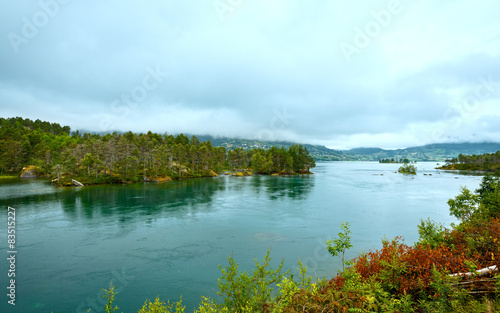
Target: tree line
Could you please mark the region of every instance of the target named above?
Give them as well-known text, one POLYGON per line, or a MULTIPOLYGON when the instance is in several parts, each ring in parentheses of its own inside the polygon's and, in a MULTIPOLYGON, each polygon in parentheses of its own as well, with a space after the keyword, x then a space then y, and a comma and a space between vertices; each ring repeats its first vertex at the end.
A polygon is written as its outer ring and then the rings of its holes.
POLYGON ((0 118, 0 174, 18 173, 25 167, 32 164, 40 174, 47 174, 57 178, 59 182, 64 178, 77 177, 88 183, 103 183, 136 182, 164 177, 179 179, 195 177, 214 176, 213 173, 228 170, 251 169, 258 174, 284 174, 309 173, 309 169, 316 165, 313 159, 302 145, 293 145, 288 148, 253 149, 247 150, 240 148, 229 150, 223 147, 213 147, 210 141, 201 142, 196 136, 161 134, 150 132, 137 134, 132 132, 103 134, 72 132, 69 126, 62 126, 58 124, 16 117, 16 118, 0 118))
POLYGON ((500 174, 500 151, 493 153, 488 153, 476 155, 477 154, 470 155, 466 155, 460 154, 457 158, 447 159, 446 164, 439 169, 460 170, 474 170, 491 172, 495 172, 496 174, 500 174))
POLYGON ((410 163, 410 160, 406 158, 402 159, 398 159, 390 158, 392 159, 387 158, 385 159, 381 159, 380 158, 379 163, 410 163))

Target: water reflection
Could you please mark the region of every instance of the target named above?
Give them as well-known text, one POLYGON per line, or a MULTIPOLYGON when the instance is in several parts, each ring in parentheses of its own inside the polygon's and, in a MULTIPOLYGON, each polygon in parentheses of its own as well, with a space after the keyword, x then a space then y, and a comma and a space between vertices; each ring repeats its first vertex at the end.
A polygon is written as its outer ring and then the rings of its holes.
MULTIPOLYGON (((15 206, 18 213, 20 264, 24 274, 19 276, 19 294, 29 295, 19 306, 21 312, 72 312, 89 297, 95 300, 97 292, 108 285, 113 273, 126 269, 128 286, 117 298, 117 305, 124 311, 137 311, 146 298, 178 299, 181 293, 189 312, 199 303, 200 294, 214 296, 220 274, 217 264, 227 265, 226 257, 233 254, 243 270, 250 271, 254 266, 254 258, 260 259, 271 246, 273 261, 285 260, 285 267, 294 269, 298 258, 313 264, 319 277, 336 275, 338 263, 324 250, 324 241, 334 237, 339 221, 350 221, 352 226, 353 258, 359 251, 380 248, 380 238, 404 235, 408 244, 418 239, 417 225, 426 217, 448 224, 452 222, 446 201, 458 193, 462 184, 473 190, 479 186, 482 177, 465 176, 443 173, 431 176, 418 175, 413 179, 394 173, 398 166, 356 162, 319 163, 315 175, 282 177, 259 176, 247 177, 223 177, 172 182, 161 184, 114 185, 77 188, 54 188, 49 182, 30 180, 8 184, 0 183, 0 214, 6 222, 6 206, 15 206)), ((419 164, 430 169, 435 164, 419 164)), ((6 241, 0 248, 7 251, 6 241)))
POLYGON ((484 176, 488 173, 487 172, 481 171, 473 171, 455 170, 440 170, 440 171, 448 174, 452 174, 464 176, 484 176))
POLYGON ((314 186, 315 178, 308 175, 304 175, 302 176, 274 177, 265 177, 263 186, 270 200, 277 200, 281 198, 288 198, 296 200, 301 200, 305 199, 310 192, 314 186))
POLYGON ((53 187, 48 180, 27 180, 4 183, 0 182, 0 195, 10 193, 11 197, 0 197, 0 206, 8 206, 29 207, 34 210, 39 209, 45 205, 59 204, 64 214, 72 220, 80 218, 89 219, 105 217, 108 221, 111 216, 116 216, 115 220, 126 222, 137 216, 167 214, 171 217, 182 218, 187 215, 213 211, 218 208, 212 203, 218 192, 236 194, 249 187, 253 194, 249 196, 257 199, 262 193, 271 201, 287 198, 294 200, 302 200, 306 198, 314 186, 315 178, 311 175, 274 177, 268 176, 256 176, 240 178, 236 177, 227 177, 195 179, 158 184, 112 185, 87 186, 80 188, 59 188, 53 187))
POLYGON ((213 210, 209 205, 217 192, 224 189, 224 181, 216 179, 194 179, 162 184, 141 184, 126 186, 92 186, 81 188, 79 193, 74 194, 65 192, 58 194, 58 201, 62 203, 64 212, 71 216, 76 216, 78 211, 83 212, 82 216, 89 219, 96 217, 106 217, 117 216, 119 221, 125 222, 137 216, 152 216, 165 213, 173 217, 182 217, 187 214, 213 210))

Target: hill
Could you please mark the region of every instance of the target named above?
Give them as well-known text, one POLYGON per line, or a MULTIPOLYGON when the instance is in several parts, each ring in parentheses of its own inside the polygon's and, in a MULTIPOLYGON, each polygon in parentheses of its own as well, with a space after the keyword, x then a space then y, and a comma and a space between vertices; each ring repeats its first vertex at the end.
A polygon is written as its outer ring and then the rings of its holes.
MULTIPOLYGON (((223 147, 229 150, 237 148, 241 148, 247 150, 258 148, 267 149, 274 147, 280 148, 283 147, 287 149, 297 143, 284 141, 274 141, 272 142, 246 139, 222 137, 214 137, 206 135, 195 135, 202 141, 210 141, 214 147, 223 147)), ((352 161, 357 160, 357 157, 338 150, 333 150, 321 145, 302 144, 303 147, 307 148, 311 156, 317 161, 352 161)))
POLYGON ((456 158, 459 154, 468 155, 489 153, 493 153, 500 150, 500 143, 484 142, 486 143, 450 143, 432 144, 421 146, 402 149, 388 150, 377 148, 357 148, 345 151, 342 151, 346 154, 351 155, 360 160, 373 161, 377 161, 381 159, 408 159, 411 161, 432 161, 441 162, 447 159, 456 158))

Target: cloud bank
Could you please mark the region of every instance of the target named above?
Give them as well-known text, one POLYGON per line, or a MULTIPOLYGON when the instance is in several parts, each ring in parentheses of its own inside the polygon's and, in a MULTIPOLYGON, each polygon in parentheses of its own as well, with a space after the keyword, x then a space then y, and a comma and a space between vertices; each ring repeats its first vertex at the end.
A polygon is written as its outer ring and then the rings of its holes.
POLYGON ((477 3, 461 0, 445 3, 430 1, 372 1, 362 4, 345 1, 314 2, 274 0, 152 1, 85 1, 41 0, 37 2, 22 3, 3 1, 0 13, 0 25, 3 35, 0 46, 0 117, 20 116, 57 122, 78 129, 99 131, 122 130, 205 134, 276 140, 290 140, 339 148, 374 146, 393 148, 440 142, 500 140, 500 23, 498 19, 500 4, 494 0, 477 3))

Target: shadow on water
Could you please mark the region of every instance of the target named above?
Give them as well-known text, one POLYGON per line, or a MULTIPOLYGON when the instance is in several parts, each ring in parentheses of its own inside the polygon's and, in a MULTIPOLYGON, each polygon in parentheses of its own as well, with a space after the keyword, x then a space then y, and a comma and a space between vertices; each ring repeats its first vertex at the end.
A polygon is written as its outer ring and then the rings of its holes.
POLYGON ((259 186, 254 185, 255 188, 264 188, 270 200, 277 200, 281 198, 288 198, 296 200, 301 200, 305 199, 310 192, 314 186, 315 179, 309 175, 302 175, 300 176, 270 177, 262 177, 263 183, 259 186))
POLYGON ((277 200, 285 198, 296 200, 304 200, 314 187, 315 179, 313 175, 276 176, 256 175, 256 176, 237 178, 228 178, 233 180, 228 189, 229 192, 238 192, 246 189, 249 185, 253 193, 257 196, 263 194, 267 196, 269 200, 277 200))
POLYGON ((224 181, 216 179, 194 179, 160 184, 139 184, 127 186, 110 185, 106 186, 92 186, 81 188, 77 194, 63 193, 58 193, 58 200, 63 206, 65 213, 76 216, 79 209, 82 216, 89 219, 96 217, 106 217, 117 216, 119 221, 125 222, 137 216, 151 216, 165 213, 170 216, 181 218, 188 214, 212 210, 210 204, 216 192, 224 190, 224 181))
MULTIPOLYGON (((484 176, 489 173, 488 172, 482 171, 473 171, 455 170, 440 170, 443 172, 449 174, 459 175, 464 176, 484 176)), ((490 174, 492 174, 491 172, 490 174)))
POLYGON ((272 201, 287 198, 295 200, 301 200, 305 199, 314 186, 314 177, 309 174, 299 176, 256 176, 240 178, 228 177, 193 179, 157 184, 152 183, 128 185, 104 185, 69 188, 57 188, 51 185, 49 180, 15 180, 7 182, 0 182, 0 206, 16 206, 34 210, 41 208, 45 203, 51 206, 55 203, 59 204, 65 215, 73 220, 81 218, 89 219, 115 216, 117 221, 126 222, 138 216, 151 216, 163 214, 176 218, 182 218, 187 215, 191 214, 212 212, 218 208, 211 203, 218 192, 235 193, 250 186, 255 195, 264 194, 272 201), (10 194, 10 198, 1 197, 1 194, 10 194))
POLYGON ((192 207, 210 203, 215 193, 224 189, 225 181, 216 179, 192 179, 183 181, 177 181, 161 184, 105 185, 68 188, 57 188, 53 186, 46 180, 18 180, 0 183, 0 206, 12 206, 38 208, 43 207, 44 202, 54 207, 54 203, 58 203, 66 214, 76 217, 78 215, 88 218, 96 216, 126 216, 133 212, 140 215, 151 215, 161 212, 175 212, 175 215, 183 214, 182 210, 188 212, 192 207), (9 195, 8 197, 1 197, 2 194, 9 195))

